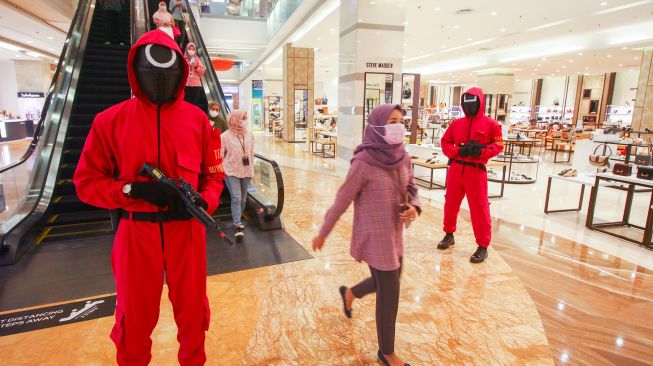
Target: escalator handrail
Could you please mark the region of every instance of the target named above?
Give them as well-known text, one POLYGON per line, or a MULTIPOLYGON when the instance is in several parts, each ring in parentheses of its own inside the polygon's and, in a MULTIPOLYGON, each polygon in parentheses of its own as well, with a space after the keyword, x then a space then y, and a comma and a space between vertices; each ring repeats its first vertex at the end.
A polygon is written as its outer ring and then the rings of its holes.
MULTIPOLYGON (((266 162, 270 164, 274 170, 277 187, 277 204, 274 212, 265 212, 267 219, 272 219, 278 217, 282 213, 284 204, 285 196, 284 182, 280 166, 276 161, 267 158, 255 152, 254 156, 258 159, 266 162)), ((254 196, 250 195, 253 199, 257 201, 262 207, 266 207, 263 203, 257 200, 254 196)))
POLYGON ((56 89, 56 85, 60 82, 61 72, 65 66, 65 58, 68 48, 74 27, 79 17, 82 6, 78 6, 71 22, 71 25, 67 33, 57 66, 45 99, 38 124, 34 129, 34 134, 28 148, 19 160, 0 169, 0 174, 4 173, 19 166, 27 161, 35 151, 40 140, 47 115, 48 109, 53 96, 56 89))
POLYGON ((183 7, 188 15, 190 24, 189 28, 196 30, 199 36, 195 37, 191 35, 188 35, 190 40, 195 43, 197 54, 205 68, 205 74, 201 77, 204 85, 214 85, 216 86, 215 90, 209 87, 210 93, 217 92, 215 96, 212 95, 212 99, 221 104, 221 113, 225 119, 230 111, 220 83, 212 64, 208 50, 201 36, 198 25, 196 21, 188 0, 182 0, 184 5, 183 7), (200 49, 204 52, 199 52, 200 49))

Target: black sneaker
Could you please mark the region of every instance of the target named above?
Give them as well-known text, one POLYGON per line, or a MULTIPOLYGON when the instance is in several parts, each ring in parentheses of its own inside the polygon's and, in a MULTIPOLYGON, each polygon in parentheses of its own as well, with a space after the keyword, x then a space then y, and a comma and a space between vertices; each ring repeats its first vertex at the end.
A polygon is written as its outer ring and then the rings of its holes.
POLYGON ((446 234, 444 238, 441 240, 437 246, 437 249, 443 250, 447 249, 452 246, 455 245, 455 240, 453 234, 446 234))
POLYGON ((244 226, 237 226, 235 232, 235 238, 238 240, 242 240, 242 239, 244 236, 244 226))
POLYGON ((487 248, 486 248, 479 246, 478 247, 476 251, 470 258, 470 262, 473 263, 481 263, 485 261, 485 260, 488 256, 487 252, 487 248))

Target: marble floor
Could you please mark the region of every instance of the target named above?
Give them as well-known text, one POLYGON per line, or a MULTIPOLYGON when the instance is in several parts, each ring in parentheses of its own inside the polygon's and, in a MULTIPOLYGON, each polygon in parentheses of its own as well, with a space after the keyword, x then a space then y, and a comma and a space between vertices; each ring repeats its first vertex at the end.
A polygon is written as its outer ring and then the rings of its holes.
MULTIPOLYGON (((443 252, 434 251, 434 244, 440 237, 441 205, 437 200, 423 197, 424 213, 406 234, 405 267, 398 320, 396 350, 408 363, 419 365, 647 365, 653 357, 653 272, 640 265, 569 239, 517 223, 494 219, 494 239, 488 262, 474 266, 467 261, 475 246, 467 212, 463 212, 456 247, 443 252)), ((213 320, 207 336, 208 365, 376 365, 376 345, 373 296, 355 303, 353 320, 344 318, 337 289, 340 284, 353 284, 370 274, 365 265, 354 262, 348 255, 348 242, 352 230, 350 209, 339 223, 323 250, 312 259, 208 277, 208 290, 213 320)), ((307 249, 347 169, 347 163, 308 156, 299 145, 281 144, 273 138, 259 135, 258 144, 265 147, 266 154, 281 163, 286 189, 286 204, 283 216, 285 230, 307 249)), ((94 320, 0 338, 3 365, 109 365, 114 363, 114 348, 108 337, 113 318, 94 320)), ((160 320, 154 334, 153 365, 176 365, 176 331, 170 305, 164 293, 160 320)))

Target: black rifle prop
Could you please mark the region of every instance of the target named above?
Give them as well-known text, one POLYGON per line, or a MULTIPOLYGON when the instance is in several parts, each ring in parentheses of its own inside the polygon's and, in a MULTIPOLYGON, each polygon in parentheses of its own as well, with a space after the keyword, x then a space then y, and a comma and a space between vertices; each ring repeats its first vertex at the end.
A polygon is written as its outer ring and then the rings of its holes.
POLYGON ((192 188, 192 186, 180 177, 176 180, 168 177, 158 169, 147 163, 145 163, 141 170, 141 175, 150 177, 169 186, 174 188, 181 196, 186 208, 190 214, 200 221, 205 226, 214 231, 229 245, 234 245, 233 241, 222 231, 219 223, 201 207, 197 203, 201 199, 201 195, 192 188))

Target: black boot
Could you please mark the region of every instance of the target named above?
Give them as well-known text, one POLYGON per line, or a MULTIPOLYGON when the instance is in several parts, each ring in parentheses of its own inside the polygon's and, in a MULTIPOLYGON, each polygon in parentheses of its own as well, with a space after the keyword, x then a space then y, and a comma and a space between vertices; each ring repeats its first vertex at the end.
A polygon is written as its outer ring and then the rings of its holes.
POLYGON ((486 248, 479 246, 478 247, 476 251, 470 258, 470 262, 473 263, 481 263, 485 261, 485 260, 488 256, 487 252, 487 248, 486 248))
POLYGON ((443 239, 441 240, 437 246, 437 249, 443 250, 447 249, 452 246, 455 245, 455 241, 454 237, 452 233, 447 233, 443 239))

